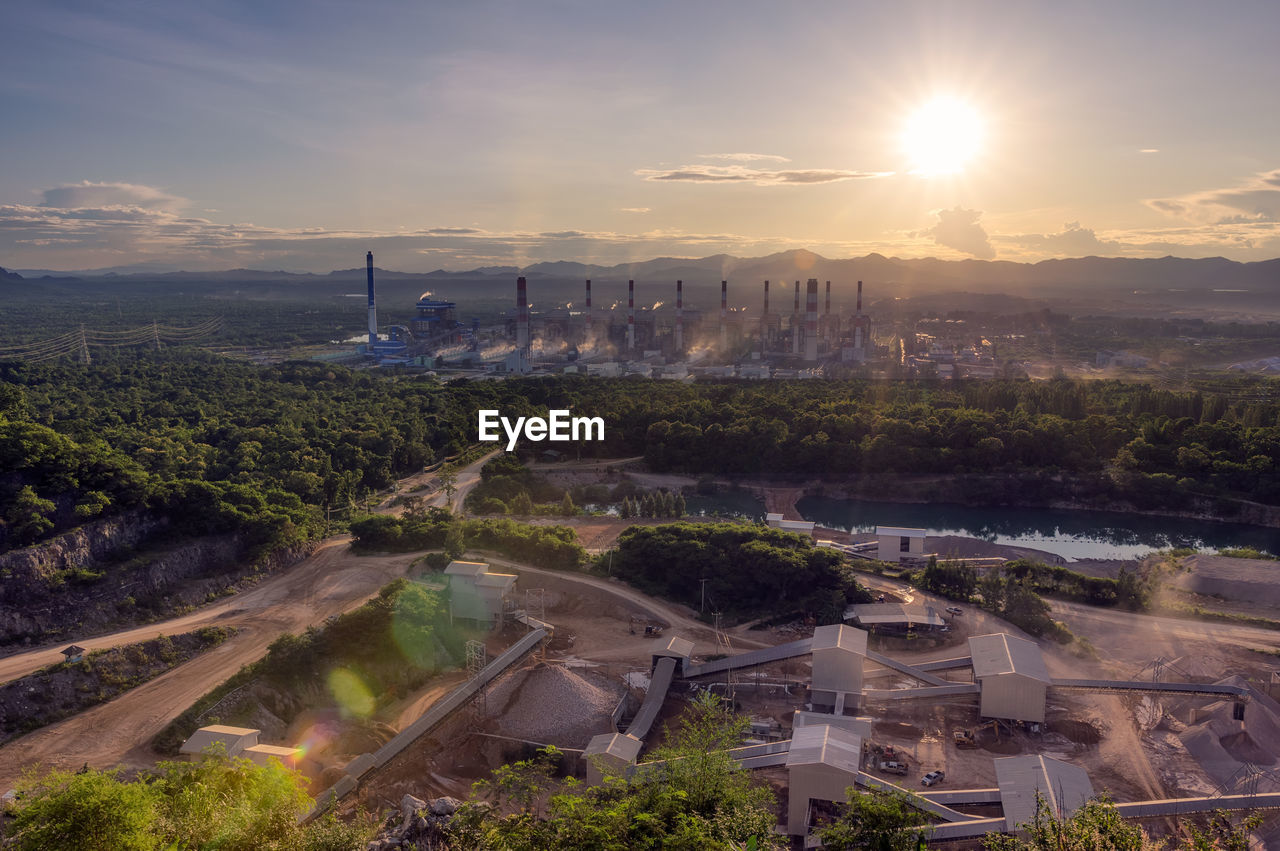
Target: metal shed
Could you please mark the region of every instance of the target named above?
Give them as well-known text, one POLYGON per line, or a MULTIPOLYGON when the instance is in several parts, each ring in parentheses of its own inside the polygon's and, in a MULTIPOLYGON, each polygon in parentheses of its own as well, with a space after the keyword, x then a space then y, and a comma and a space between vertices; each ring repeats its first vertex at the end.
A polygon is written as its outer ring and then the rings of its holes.
POLYGON ((811 649, 812 661, 811 703, 816 711, 829 711, 842 716, 846 705, 856 706, 862 691, 863 667, 867 651, 867 632, 842 624, 818 626, 814 632, 811 649))
POLYGON ((844 615, 845 620, 855 622, 858 626, 868 629, 879 627, 883 629, 902 630, 918 627, 937 629, 947 624, 945 620, 933 607, 928 606, 886 602, 853 605, 847 608, 844 615))
POLYGON ((179 753, 193 759, 205 754, 208 749, 216 744, 221 744, 227 756, 238 756, 245 750, 258 744, 260 730, 223 725, 211 725, 197 729, 180 748, 179 753))
POLYGON ((245 748, 241 755, 249 759, 255 764, 264 766, 268 764, 271 758, 277 759, 287 768, 296 768, 302 753, 302 749, 262 744, 258 744, 245 748))
POLYGON ((607 733, 594 736, 588 744, 583 753, 586 770, 586 783, 594 785, 602 781, 601 767, 625 772, 627 766, 635 764, 643 743, 633 736, 617 733, 607 733))
POLYGON ((1036 812, 1037 794, 1044 799, 1052 815, 1058 819, 1069 817, 1095 794, 1088 776, 1083 768, 1040 754, 995 759, 994 763, 1006 825, 1006 832, 1015 833, 1019 825, 1033 823, 1036 812))
POLYGON ((980 714, 984 717, 1039 723, 1043 723, 1045 718, 1046 690, 1052 680, 1046 667, 1040 647, 1035 642, 1000 633, 969 637, 969 645, 975 682, 979 683, 981 691, 980 714))
POLYGON ((657 639, 651 650, 651 662, 655 668, 660 658, 672 658, 676 659, 681 669, 687 664, 694 648, 694 642, 675 635, 657 639))
POLYGON ((876 558, 882 561, 898 562, 905 558, 916 557, 923 557, 926 533, 924 529, 884 526, 876 526, 878 548, 876 558))
POLYGON ((451 617, 491 624, 500 620, 506 606, 506 602, 513 592, 517 578, 514 574, 492 573, 486 563, 453 561, 446 568, 444 572, 449 585, 451 617))
POLYGON ((842 802, 847 801, 847 788, 856 784, 860 769, 863 737, 854 732, 829 725, 816 725, 795 728, 786 762, 789 775, 787 832, 792 835, 806 835, 810 800, 820 800, 842 802))

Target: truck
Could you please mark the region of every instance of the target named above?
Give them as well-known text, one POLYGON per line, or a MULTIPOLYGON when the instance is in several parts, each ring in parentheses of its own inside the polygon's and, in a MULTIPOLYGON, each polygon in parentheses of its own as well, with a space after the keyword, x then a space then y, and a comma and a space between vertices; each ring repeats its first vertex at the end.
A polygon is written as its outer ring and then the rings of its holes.
POLYGON ((883 772, 905 776, 908 772, 908 767, 905 763, 893 760, 881 760, 879 764, 879 770, 883 772))
POLYGON ((979 747, 974 734, 971 730, 965 729, 960 729, 953 732, 953 738, 955 746, 959 749, 974 749, 979 747))

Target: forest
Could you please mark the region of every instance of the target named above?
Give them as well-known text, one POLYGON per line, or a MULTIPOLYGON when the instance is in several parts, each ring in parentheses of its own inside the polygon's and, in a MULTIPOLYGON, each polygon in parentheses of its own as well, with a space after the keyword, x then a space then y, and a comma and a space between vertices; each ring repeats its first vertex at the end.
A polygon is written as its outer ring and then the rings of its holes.
MULTIPOLYGON (((1230 519, 1236 499, 1280 505, 1280 406, 1266 396, 1166 390, 1116 381, 1001 381, 958 383, 842 381, 673 383, 571 377, 440 383, 426 377, 358 371, 308 361, 261 367, 189 349, 114 355, 91 364, 0 362, 0 549, 29 544, 92 519, 136 508, 169 515, 181 534, 242 531, 253 546, 269 548, 323 534, 326 516, 345 520, 363 497, 464 448, 475 439, 477 409, 494 407, 509 415, 533 415, 554 407, 605 418, 605 441, 568 446, 571 457, 644 456, 652 470, 745 477, 816 478, 837 484, 868 476, 1001 477, 1003 487, 975 489, 974 499, 1043 502, 1064 498, 1100 507, 1206 511, 1230 519)), ((503 504, 533 482, 490 480, 487 497, 503 504)))

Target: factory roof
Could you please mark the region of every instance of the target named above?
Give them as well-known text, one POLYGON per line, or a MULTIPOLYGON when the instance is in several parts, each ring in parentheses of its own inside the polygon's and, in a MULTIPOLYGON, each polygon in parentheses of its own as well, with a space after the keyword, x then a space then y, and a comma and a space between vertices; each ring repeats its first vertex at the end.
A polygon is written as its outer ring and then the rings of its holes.
POLYGON ((655 644, 652 651, 653 656, 669 656, 684 659, 691 655, 694 645, 692 641, 673 635, 667 638, 660 638, 655 644))
POLYGON ((876 532, 877 536, 893 536, 913 538, 922 538, 926 537, 926 530, 924 529, 902 527, 884 526, 876 526, 876 532))
POLYGON ((1055 818, 1068 817, 1095 793, 1084 768, 1041 755, 1027 755, 995 759, 994 761, 1007 830, 1012 833, 1018 825, 1033 823, 1036 814, 1037 794, 1045 800, 1055 818))
POLYGON ((862 625, 894 624, 923 625, 936 627, 944 625, 945 621, 933 607, 898 603, 871 603, 854 605, 847 608, 844 615, 845 620, 855 620, 862 625))
POLYGON ((829 725, 813 725, 794 729, 786 764, 789 769, 798 766, 825 765, 853 774, 859 773, 861 760, 862 738, 858 733, 829 725))
POLYGON ((517 579, 516 575, 510 574, 484 573, 476 576, 475 583, 477 586, 490 587, 500 587, 504 589, 508 589, 513 586, 517 579))
POLYGON ((797 710, 793 715, 792 724, 794 729, 817 726, 830 726, 840 728, 854 733, 866 739, 871 738, 874 721, 871 717, 860 717, 841 715, 833 715, 828 713, 797 710))
POLYGON ((584 756, 603 755, 614 757, 628 763, 635 763, 643 743, 635 737, 619 733, 598 734, 592 738, 584 751, 584 756))
POLYGON ((841 649, 861 655, 866 655, 867 649, 867 633, 862 630, 842 624, 820 626, 815 629, 810 650, 815 651, 834 649, 841 649))
POLYGON ((444 572, 447 575, 462 575, 474 577, 478 577, 488 572, 488 565, 484 563, 457 561, 450 561, 444 572))
POLYGON ((968 641, 975 679, 1012 673, 1038 680, 1047 684, 1051 681, 1040 647, 1033 642, 1001 633, 969 637, 968 641))
POLYGON ((180 754, 201 754, 214 743, 222 743, 225 747, 228 755, 236 755, 244 749, 246 740, 252 739, 252 744, 256 744, 260 731, 252 728, 243 728, 224 725, 211 725, 197 729, 180 747, 180 754))

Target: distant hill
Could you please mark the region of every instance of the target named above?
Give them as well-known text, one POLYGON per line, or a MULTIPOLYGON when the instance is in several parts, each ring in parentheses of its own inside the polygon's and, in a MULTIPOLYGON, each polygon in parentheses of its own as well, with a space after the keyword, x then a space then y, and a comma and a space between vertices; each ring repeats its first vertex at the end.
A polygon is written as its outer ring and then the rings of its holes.
POLYGON ((20 281, 24 280, 23 276, 15 272, 10 272, 0 266, 0 281, 20 281))
MULTIPOLYGON (((800 248, 753 259, 721 254, 700 258, 660 258, 607 266, 565 261, 543 262, 524 267, 496 266, 457 271, 439 270, 417 273, 375 269, 380 303, 404 304, 428 290, 445 299, 504 302, 514 297, 514 277, 524 274, 530 281, 530 297, 538 308, 581 299, 583 279, 595 281, 597 304, 604 305, 625 297, 625 281, 636 280, 638 305, 674 300, 674 280, 684 280, 687 304, 711 307, 718 299, 719 280, 729 280, 730 306, 758 307, 762 280, 772 281, 776 309, 788 310, 795 280, 832 281, 833 300, 849 306, 858 280, 866 282, 866 303, 947 293, 1002 294, 1020 298, 1067 300, 1092 303, 1105 310, 1108 301, 1120 299, 1150 307, 1176 305, 1191 309, 1228 301, 1237 309, 1264 307, 1270 315, 1280 292, 1280 259, 1243 263, 1220 258, 1186 259, 1171 257, 1144 259, 1090 257, 1029 262, 889 258, 875 253, 856 258, 832 259, 800 248)), ((34 294, 77 293, 83 288, 144 295, 163 285, 167 292, 238 298, 325 298, 353 296, 364 291, 365 268, 358 267, 321 274, 239 269, 215 272, 149 271, 75 272, 76 278, 38 278, 5 271, 3 281, 24 281, 34 294)), ((43 275, 69 274, 35 270, 43 275)))

